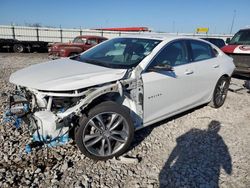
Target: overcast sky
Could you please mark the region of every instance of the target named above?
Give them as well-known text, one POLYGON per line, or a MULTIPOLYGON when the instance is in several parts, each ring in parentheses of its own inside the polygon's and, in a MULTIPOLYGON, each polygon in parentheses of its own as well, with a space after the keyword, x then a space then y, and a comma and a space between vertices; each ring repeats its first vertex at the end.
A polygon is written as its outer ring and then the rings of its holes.
POLYGON ((9 25, 12 23, 22 25, 26 23, 40 23, 41 25, 48 26, 72 28, 94 28, 117 27, 142 26, 148 27, 154 31, 175 32, 194 32, 197 27, 209 27, 209 33, 230 33, 233 18, 235 13, 235 19, 232 31, 233 34, 240 29, 250 25, 250 0, 157 0, 124 0, 122 1, 116 0, 41 0, 0 0, 0 25, 9 25))

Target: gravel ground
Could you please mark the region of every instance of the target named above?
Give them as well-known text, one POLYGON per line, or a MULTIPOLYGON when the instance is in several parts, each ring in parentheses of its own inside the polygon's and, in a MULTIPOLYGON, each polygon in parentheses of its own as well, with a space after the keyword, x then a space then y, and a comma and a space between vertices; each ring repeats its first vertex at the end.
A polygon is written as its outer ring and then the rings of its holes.
MULTIPOLYGON (((29 154, 25 154, 24 147, 29 141, 29 137, 25 133, 25 124, 20 130, 16 130, 13 126, 6 124, 0 126, 0 187, 113 187, 117 188, 124 187, 147 187, 151 188, 158 187, 223 187, 227 188, 236 187, 250 187, 250 94, 243 89, 237 92, 229 92, 228 97, 223 107, 216 109, 207 106, 203 106, 170 119, 161 122, 137 132, 135 136, 134 143, 126 154, 133 159, 116 160, 112 159, 105 162, 96 162, 87 158, 79 152, 73 141, 63 146, 49 149, 44 148, 38 151, 33 151, 29 154)), ((47 61, 47 54, 14 54, 0 53, 0 92, 7 92, 13 87, 8 83, 8 79, 11 73, 19 69, 35 63, 47 61)), ((0 105, 0 118, 2 118, 5 97, 1 94, 0 105)), ((243 80, 236 79, 232 79, 232 82, 239 85, 243 85, 243 80)))

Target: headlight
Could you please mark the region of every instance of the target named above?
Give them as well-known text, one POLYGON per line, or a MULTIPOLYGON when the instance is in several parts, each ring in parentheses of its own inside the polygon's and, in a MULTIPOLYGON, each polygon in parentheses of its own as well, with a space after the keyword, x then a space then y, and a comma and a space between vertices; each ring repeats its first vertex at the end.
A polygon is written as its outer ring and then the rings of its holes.
POLYGON ((30 107, 29 103, 26 98, 20 95, 12 95, 14 96, 10 96, 10 112, 18 117, 22 117, 23 116, 30 111, 29 105, 30 107))

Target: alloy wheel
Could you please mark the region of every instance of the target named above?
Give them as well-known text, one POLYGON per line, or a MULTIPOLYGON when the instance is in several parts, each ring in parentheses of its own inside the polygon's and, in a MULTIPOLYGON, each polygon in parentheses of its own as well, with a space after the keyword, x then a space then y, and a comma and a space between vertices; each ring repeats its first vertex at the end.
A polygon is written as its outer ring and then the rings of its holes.
POLYGON ((109 156, 114 154, 118 152, 126 143, 128 139, 129 130, 129 126, 128 123, 125 118, 121 115, 117 113, 113 112, 104 112, 99 114, 98 114, 91 118, 86 125, 83 131, 83 135, 82 140, 85 147, 90 153, 96 156, 103 157, 109 156))
POLYGON ((216 89, 215 98, 215 103, 219 106, 221 106, 224 102, 226 98, 227 93, 229 84, 228 84, 227 80, 223 79, 218 85, 216 89))

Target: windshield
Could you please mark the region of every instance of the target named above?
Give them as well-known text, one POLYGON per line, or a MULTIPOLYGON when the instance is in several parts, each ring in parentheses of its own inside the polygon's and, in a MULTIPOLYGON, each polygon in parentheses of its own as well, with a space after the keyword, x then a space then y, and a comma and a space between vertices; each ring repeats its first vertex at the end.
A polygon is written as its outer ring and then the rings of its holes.
POLYGON ((77 60, 84 62, 111 68, 130 68, 134 67, 140 63, 161 41, 159 40, 148 39, 134 38, 115 38, 103 43, 102 43, 94 48, 91 49, 82 54, 77 60))
POLYGON ((250 30, 240 30, 240 31, 236 33, 232 39, 229 44, 233 44, 244 45, 250 45, 250 30))

